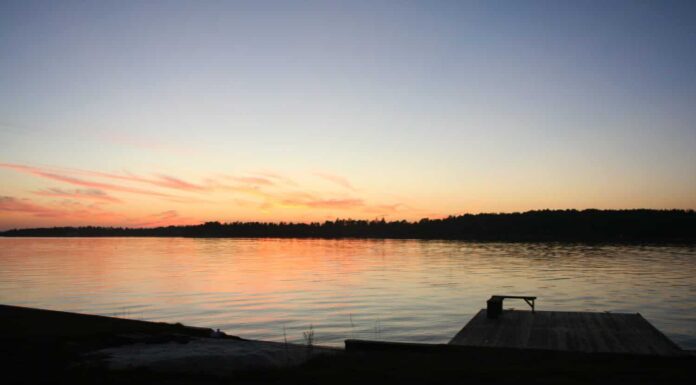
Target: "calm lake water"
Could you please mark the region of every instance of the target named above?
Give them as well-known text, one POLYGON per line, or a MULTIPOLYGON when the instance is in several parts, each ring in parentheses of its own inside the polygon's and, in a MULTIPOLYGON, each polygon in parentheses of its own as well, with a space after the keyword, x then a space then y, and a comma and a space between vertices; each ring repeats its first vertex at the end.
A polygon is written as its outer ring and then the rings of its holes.
MULTIPOLYGON (((605 246, 542 244, 509 244, 407 240, 204 239, 166 238, 0 238, 0 303, 211 327, 247 338, 300 342, 311 324, 317 344, 342 345, 345 338, 371 338, 396 341, 446 343, 485 303, 490 294, 525 294, 538 296, 537 309, 544 310, 639 312, 684 348, 696 349, 696 246, 605 246)), ((505 307, 526 308, 526 303, 508 300, 505 307)))

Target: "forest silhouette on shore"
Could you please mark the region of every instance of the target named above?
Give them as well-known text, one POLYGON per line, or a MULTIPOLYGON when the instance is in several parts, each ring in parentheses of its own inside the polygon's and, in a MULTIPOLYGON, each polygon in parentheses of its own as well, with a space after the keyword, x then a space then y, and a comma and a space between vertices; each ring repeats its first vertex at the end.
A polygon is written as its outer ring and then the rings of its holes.
POLYGON ((655 210, 645 209, 623 210, 589 210, 541 210, 516 213, 495 213, 467 214, 439 219, 422 219, 418 221, 401 221, 339 219, 331 221, 306 223, 276 222, 208 222, 197 225, 173 226, 149 228, 96 227, 59 227, 7 230, 0 235, 10 237, 221 237, 324 238, 352 238, 441 239, 487 241, 548 241, 571 242, 587 241, 604 242, 696 242, 696 210, 655 210))

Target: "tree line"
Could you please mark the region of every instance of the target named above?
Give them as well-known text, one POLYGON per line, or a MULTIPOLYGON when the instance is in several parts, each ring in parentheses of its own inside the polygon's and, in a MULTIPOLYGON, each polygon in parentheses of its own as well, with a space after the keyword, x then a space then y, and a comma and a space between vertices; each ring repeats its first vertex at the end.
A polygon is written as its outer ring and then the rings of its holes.
POLYGON ((336 219, 332 221, 305 223, 279 222, 208 222, 196 225, 172 226, 149 228, 100 227, 59 227, 7 230, 0 235, 10 237, 238 237, 321 238, 389 238, 440 239, 486 241, 513 241, 518 242, 535 241, 582 242, 696 242, 696 210, 655 210, 645 209, 623 210, 589 210, 540 210, 515 213, 495 213, 467 214, 438 219, 425 218, 418 221, 405 221, 336 219))

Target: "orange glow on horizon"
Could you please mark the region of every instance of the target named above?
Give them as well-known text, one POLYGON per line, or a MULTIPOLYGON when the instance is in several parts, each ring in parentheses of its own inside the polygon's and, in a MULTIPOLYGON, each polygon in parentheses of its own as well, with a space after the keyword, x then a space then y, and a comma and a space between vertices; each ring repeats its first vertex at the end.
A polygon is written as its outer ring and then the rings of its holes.
MULTIPOLYGON (((438 218, 465 213, 517 211, 552 208, 628 208, 645 207, 641 200, 603 191, 602 200, 556 189, 552 186, 540 186, 546 193, 542 195, 524 191, 535 188, 528 185, 519 185, 517 194, 510 194, 505 186, 492 189, 484 183, 477 189, 428 192, 405 189, 399 195, 355 187, 347 178, 323 172, 294 175, 269 172, 248 173, 239 175, 214 174, 201 177, 173 176, 162 172, 146 174, 119 173, 55 167, 43 167, 6 163, 0 163, 0 173, 12 181, 10 193, 0 197, 0 229, 63 226, 100 226, 153 227, 175 225, 196 225, 207 221, 318 222, 340 218, 360 219, 417 220, 424 218, 438 218)), ((692 197, 684 197, 680 203, 674 196, 667 200, 655 200, 652 208, 690 208, 692 197)))

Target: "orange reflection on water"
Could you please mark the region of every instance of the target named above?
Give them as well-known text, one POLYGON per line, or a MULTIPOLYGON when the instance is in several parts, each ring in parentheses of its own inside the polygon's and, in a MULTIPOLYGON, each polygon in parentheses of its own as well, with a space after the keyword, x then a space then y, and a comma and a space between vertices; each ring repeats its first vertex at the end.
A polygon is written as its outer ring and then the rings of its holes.
POLYGON ((539 309, 639 312, 678 341, 688 344, 695 332, 694 299, 688 294, 696 289, 692 277, 696 275, 696 249, 687 247, 601 246, 534 244, 505 244, 404 240, 232 239, 145 238, 57 238, 23 239, 0 238, 0 302, 4 303, 217 327, 243 337, 280 340, 301 341, 303 331, 312 324, 319 343, 340 345, 345 338, 358 337, 413 341, 445 342, 495 293, 520 293, 540 296, 539 309))

